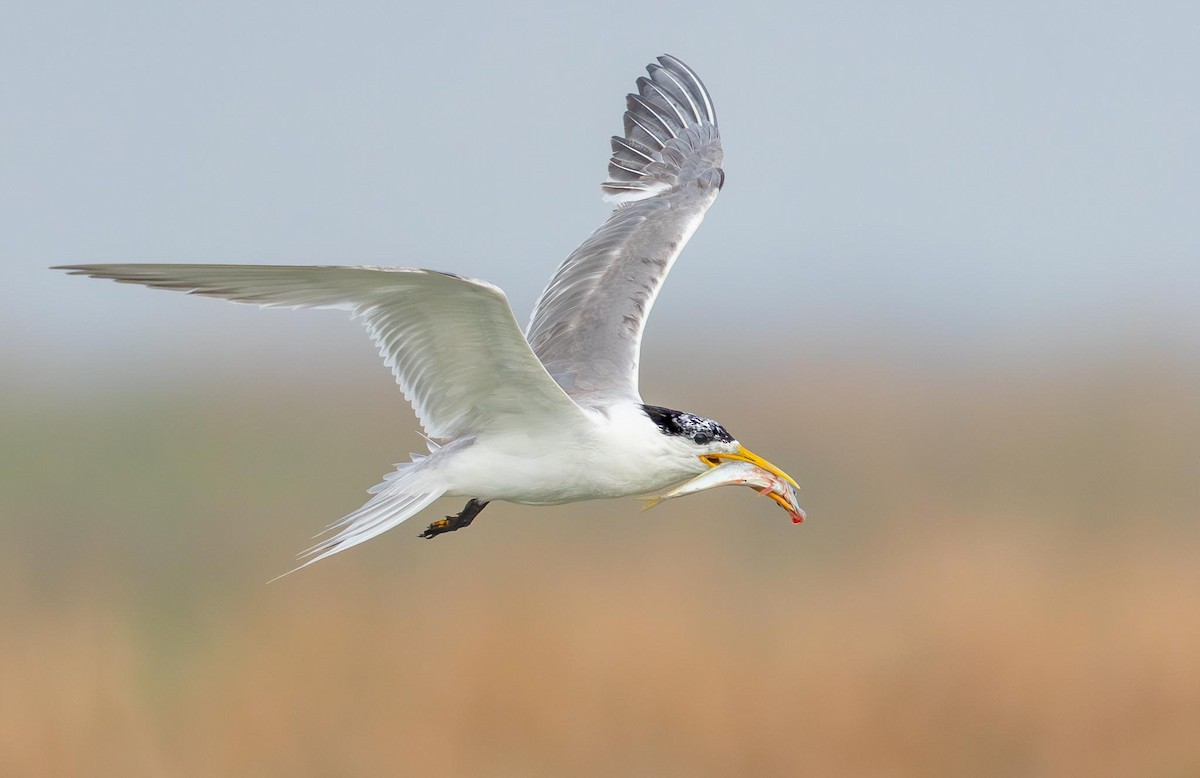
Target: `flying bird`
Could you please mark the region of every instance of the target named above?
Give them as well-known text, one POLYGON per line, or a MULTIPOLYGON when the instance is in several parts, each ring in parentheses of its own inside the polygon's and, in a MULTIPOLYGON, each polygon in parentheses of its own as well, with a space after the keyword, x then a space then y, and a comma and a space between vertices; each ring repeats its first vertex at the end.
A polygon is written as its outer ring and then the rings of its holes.
POLYGON ((637 81, 637 92, 627 96, 623 136, 614 136, 603 197, 616 205, 608 220, 563 261, 539 299, 523 334, 502 290, 486 281, 431 270, 387 267, 184 264, 101 264, 61 266, 72 273, 270 307, 344 309, 362 322, 416 413, 431 450, 395 467, 361 507, 329 526, 322 540, 302 556, 304 566, 375 537, 410 518, 442 496, 469 498, 461 513, 432 522, 420 535, 428 539, 468 526, 492 500, 544 505, 648 494, 701 474, 706 480, 698 490, 725 483, 757 484, 798 522, 805 516, 797 504, 792 477, 747 449, 718 422, 699 415, 644 403, 638 389, 640 346, 648 314, 671 267, 725 183, 717 118, 709 93, 691 67, 664 54, 637 81), (712 478, 710 469, 742 462, 729 479, 712 478), (765 471, 759 479, 745 474, 746 463, 765 471))

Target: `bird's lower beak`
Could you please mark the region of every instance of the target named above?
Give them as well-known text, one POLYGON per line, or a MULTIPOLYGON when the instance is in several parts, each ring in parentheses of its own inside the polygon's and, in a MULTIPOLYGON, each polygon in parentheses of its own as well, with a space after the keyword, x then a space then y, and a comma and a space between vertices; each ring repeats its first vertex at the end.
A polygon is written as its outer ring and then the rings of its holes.
POLYGON ((750 451, 743 446, 739 446, 738 451, 733 453, 725 453, 707 454, 699 458, 712 468, 720 464, 722 460, 733 460, 749 462, 785 480, 795 488, 799 488, 798 484, 790 476, 774 465, 750 451))
POLYGON ((773 500, 788 512, 791 517, 793 524, 800 524, 805 520, 806 514, 795 501, 795 496, 793 491, 789 496, 792 498, 792 502, 775 492, 771 492, 766 495, 773 500))

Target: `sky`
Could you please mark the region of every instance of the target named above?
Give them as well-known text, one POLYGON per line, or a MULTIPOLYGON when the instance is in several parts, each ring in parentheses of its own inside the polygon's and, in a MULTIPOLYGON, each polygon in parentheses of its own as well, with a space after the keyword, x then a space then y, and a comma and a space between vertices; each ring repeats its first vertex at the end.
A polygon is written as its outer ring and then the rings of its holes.
POLYGON ((46 270, 53 264, 124 261, 377 264, 426 267, 484 278, 504 287, 522 323, 551 271, 608 213, 600 198, 611 135, 620 131, 624 97, 653 56, 670 52, 697 70, 715 98, 725 149, 726 187, 672 273, 649 324, 647 349, 704 349, 718 343, 784 354, 928 352, 978 359, 1030 349, 1103 351, 1126 337, 1194 354, 1200 343, 1200 200, 1199 7, 1189 3, 764 3, 510 4, 402 3, 117 3, 27 3, 9 11, 0 38, 0 330, 0 382, 36 388, 86 380, 121 385, 168 373, 182 378, 259 362, 268 351, 282 360, 319 359, 363 338, 331 312, 279 313, 73 277, 46 270))

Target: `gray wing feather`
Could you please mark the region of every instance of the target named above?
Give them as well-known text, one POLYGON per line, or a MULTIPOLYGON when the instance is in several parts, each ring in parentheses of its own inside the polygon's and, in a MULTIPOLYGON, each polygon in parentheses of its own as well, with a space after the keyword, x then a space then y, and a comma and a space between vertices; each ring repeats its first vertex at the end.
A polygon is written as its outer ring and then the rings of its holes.
POLYGON ((711 98, 696 74, 676 58, 664 55, 647 68, 650 77, 637 79, 638 93, 628 95, 624 137, 613 137, 608 180, 601 186, 607 199, 619 205, 607 221, 564 261, 537 302, 527 333, 528 342, 553 378, 576 400, 593 406, 621 400, 641 400, 637 388, 640 345, 647 315, 673 263, 711 205, 724 179, 720 139, 711 98))
POLYGON ((430 437, 453 438, 499 428, 556 427, 584 420, 579 408, 548 375, 525 341, 502 290, 485 282, 427 270, 361 267, 150 264, 73 265, 61 268, 73 273, 271 307, 337 308, 349 311, 364 324, 430 437))

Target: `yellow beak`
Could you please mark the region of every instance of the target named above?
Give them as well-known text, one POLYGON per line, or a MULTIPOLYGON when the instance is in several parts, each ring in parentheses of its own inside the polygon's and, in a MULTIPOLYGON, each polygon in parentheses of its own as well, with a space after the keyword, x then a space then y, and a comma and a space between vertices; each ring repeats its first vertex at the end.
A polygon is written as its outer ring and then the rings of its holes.
MULTIPOLYGON (((761 468, 785 480, 796 488, 800 487, 790 476, 774 465, 750 451, 741 445, 736 453, 723 453, 707 454, 700 457, 701 461, 711 467, 715 467, 721 464, 721 460, 735 460, 748 462, 761 468)), ((778 502, 780 501, 776 495, 770 495, 778 502)))

